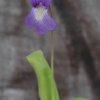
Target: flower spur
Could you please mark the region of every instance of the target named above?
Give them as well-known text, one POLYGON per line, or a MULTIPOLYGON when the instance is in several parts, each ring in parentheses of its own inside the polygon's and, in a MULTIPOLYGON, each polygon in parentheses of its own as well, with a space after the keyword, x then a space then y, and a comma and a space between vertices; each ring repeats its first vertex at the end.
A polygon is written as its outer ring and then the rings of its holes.
POLYGON ((26 25, 30 28, 34 28, 34 30, 35 30, 37 34, 41 35, 53 30, 55 28, 56 24, 54 20, 49 16, 48 11, 49 6, 51 2, 51 0, 29 0, 29 2, 32 6, 32 9, 29 14, 25 17, 25 21, 26 25))

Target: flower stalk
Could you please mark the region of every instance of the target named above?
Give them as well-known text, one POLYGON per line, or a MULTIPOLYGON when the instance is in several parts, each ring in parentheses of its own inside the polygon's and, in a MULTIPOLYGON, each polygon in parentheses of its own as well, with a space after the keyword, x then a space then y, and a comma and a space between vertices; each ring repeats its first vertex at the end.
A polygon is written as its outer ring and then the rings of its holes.
MULTIPOLYGON (((53 79, 54 77, 54 52, 55 48, 54 39, 54 31, 51 31, 51 71, 53 79)), ((53 84, 51 80, 51 97, 52 95, 51 99, 53 100, 53 84)), ((50 8, 49 8, 51 16, 53 17, 52 8, 51 10, 51 6, 50 4, 50 8)))
POLYGON ((51 68, 52 74, 54 77, 54 32, 52 30, 51 35, 51 68))
MULTIPOLYGON (((54 48, 55 50, 54 46, 55 48, 54 41, 54 31, 51 31, 51 68, 53 78, 54 76, 54 48)), ((51 15, 51 17, 53 17, 51 6, 50 4, 49 10, 51 15)))

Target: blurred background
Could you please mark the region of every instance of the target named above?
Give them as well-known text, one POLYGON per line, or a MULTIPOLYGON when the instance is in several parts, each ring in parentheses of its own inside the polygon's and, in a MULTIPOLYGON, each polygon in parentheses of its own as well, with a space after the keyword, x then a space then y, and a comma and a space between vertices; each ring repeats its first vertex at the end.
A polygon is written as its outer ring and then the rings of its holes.
MULTIPOLYGON (((78 97, 82 97, 87 99, 85 100, 100 100, 100 70, 99 65, 100 67, 100 1, 98 0, 52 0, 52 10, 53 16, 57 23, 57 27, 54 32, 55 34, 55 80, 56 80, 60 95, 61 100, 75 100, 72 98, 78 97)), ((43 50, 48 61, 49 63, 50 61, 50 34, 46 34, 45 36, 41 37, 36 34, 33 29, 29 29, 25 26, 24 21, 24 17, 30 10, 31 9, 26 0, 0 0, 0 100, 39 100, 38 94, 37 81, 36 76, 32 68, 26 60, 25 57, 26 56, 32 52, 38 49, 42 49, 43 50)))

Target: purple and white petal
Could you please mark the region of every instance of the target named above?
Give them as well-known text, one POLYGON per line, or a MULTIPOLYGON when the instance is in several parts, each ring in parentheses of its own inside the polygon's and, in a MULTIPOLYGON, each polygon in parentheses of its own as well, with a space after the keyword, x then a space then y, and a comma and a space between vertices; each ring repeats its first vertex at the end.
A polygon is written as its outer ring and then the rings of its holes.
POLYGON ((45 15, 44 15, 42 20, 38 21, 37 20, 35 24, 34 22, 34 27, 36 32, 40 35, 42 35, 53 30, 56 26, 56 24, 54 20, 49 16, 47 12, 46 11, 45 15))
POLYGON ((28 0, 30 4, 34 7, 38 6, 40 4, 41 0, 28 0))
POLYGON ((44 7, 45 6, 47 8, 48 8, 51 2, 51 0, 41 0, 41 1, 44 7))
POLYGON ((41 13, 39 17, 38 15, 37 17, 38 13, 35 8, 33 8, 31 12, 29 14, 25 19, 25 23, 31 28, 33 27, 37 34, 42 35, 48 32, 53 30, 56 26, 56 24, 54 20, 48 15, 47 10, 47 9, 44 10, 41 16, 41 13), (35 13, 37 12, 37 14, 35 13))

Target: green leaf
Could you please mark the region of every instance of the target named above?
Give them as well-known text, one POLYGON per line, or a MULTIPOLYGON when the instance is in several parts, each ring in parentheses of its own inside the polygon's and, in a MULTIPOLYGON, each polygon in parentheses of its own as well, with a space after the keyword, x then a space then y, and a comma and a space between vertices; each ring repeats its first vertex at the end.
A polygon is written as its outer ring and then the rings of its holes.
POLYGON ((41 50, 37 50, 39 51, 34 52, 28 56, 26 57, 29 62, 32 66, 33 67, 37 77, 38 82, 39 96, 41 100, 59 100, 59 97, 57 89, 54 78, 53 78, 50 67, 49 66, 41 50))

